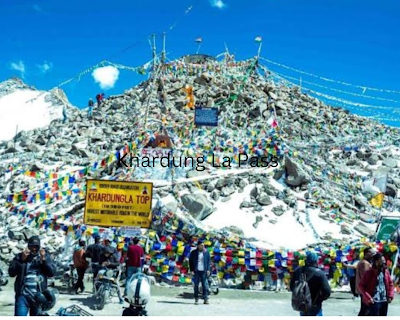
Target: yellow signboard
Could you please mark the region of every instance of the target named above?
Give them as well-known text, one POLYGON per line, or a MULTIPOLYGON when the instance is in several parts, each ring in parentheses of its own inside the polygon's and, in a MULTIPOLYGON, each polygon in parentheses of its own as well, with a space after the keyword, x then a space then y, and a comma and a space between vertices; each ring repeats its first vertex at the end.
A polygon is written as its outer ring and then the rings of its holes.
POLYGON ((87 180, 85 209, 84 216, 84 224, 89 225, 112 227, 133 226, 143 228, 149 228, 151 223, 152 195, 153 183, 100 180, 87 180))

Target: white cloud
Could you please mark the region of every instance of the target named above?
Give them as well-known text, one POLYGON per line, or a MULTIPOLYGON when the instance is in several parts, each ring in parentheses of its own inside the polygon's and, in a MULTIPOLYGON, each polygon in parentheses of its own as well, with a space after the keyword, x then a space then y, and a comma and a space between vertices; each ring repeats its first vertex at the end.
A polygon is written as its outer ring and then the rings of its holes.
POLYGON ((209 1, 211 5, 211 6, 216 7, 220 9, 222 9, 227 6, 226 5, 222 0, 209 0, 209 1))
POLYGON ((41 73, 46 73, 52 69, 53 65, 51 62, 47 62, 45 61, 42 65, 38 65, 36 66, 40 69, 41 73))
POLYGON ((113 88, 115 84, 119 77, 119 70, 116 68, 112 66, 108 66, 104 67, 98 68, 93 71, 92 75, 96 83, 100 83, 99 84, 102 89, 109 89, 113 88))
POLYGON ((42 10, 42 9, 39 5, 35 4, 34 3, 33 8, 34 10, 38 12, 41 12, 42 10))
POLYGON ((10 67, 13 71, 14 70, 21 72, 21 76, 24 77, 26 71, 24 62, 20 60, 21 61, 11 63, 10 67))

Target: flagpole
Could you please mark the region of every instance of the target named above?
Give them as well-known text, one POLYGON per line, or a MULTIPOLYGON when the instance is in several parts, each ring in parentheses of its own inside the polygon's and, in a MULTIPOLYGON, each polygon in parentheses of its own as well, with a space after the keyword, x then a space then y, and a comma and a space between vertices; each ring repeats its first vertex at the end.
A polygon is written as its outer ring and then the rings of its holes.
POLYGON ((163 36, 163 44, 162 59, 162 64, 164 64, 166 59, 166 34, 164 31, 163 36))
POLYGON ((201 42, 198 42, 198 47, 196 53, 197 54, 198 54, 201 46, 201 42))
POLYGON ((262 40, 259 45, 259 47, 257 55, 257 61, 259 59, 261 52, 262 44, 262 40))
POLYGON ((391 278, 393 279, 395 268, 396 270, 398 260, 399 258, 400 246, 399 246, 400 244, 398 244, 398 246, 396 256, 393 262, 393 266, 391 272, 391 278))
POLYGON ((154 68, 156 64, 156 43, 155 38, 156 40, 156 35, 154 34, 152 35, 153 41, 153 64, 154 68))

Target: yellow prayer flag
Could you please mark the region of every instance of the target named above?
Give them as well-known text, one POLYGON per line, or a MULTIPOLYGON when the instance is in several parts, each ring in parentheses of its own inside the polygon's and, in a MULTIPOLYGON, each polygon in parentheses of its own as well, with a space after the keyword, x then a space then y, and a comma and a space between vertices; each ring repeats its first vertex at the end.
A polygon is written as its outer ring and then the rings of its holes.
POLYGON ((385 193, 380 193, 378 194, 374 197, 369 200, 371 201, 369 201, 371 205, 376 207, 381 208, 383 204, 384 194, 385 193))
POLYGON ((305 260, 299 260, 299 266, 305 266, 305 260))
POLYGON ((238 255, 239 257, 243 257, 245 254, 246 253, 242 250, 239 250, 238 255))
POLYGON ((274 267, 275 265, 275 261, 273 260, 269 260, 268 263, 269 268, 270 267, 274 267))
POLYGON ((185 278, 185 283, 191 283, 192 281, 192 279, 190 278, 185 278))
POLYGON ((177 253, 178 255, 182 255, 184 251, 184 247, 183 246, 179 246, 177 249, 177 253))
POLYGON ((238 264, 243 265, 245 264, 245 259, 243 258, 239 258, 238 261, 239 259, 238 264))
POLYGON ((169 266, 167 265, 163 265, 162 268, 162 273, 167 273, 169 270, 169 266))

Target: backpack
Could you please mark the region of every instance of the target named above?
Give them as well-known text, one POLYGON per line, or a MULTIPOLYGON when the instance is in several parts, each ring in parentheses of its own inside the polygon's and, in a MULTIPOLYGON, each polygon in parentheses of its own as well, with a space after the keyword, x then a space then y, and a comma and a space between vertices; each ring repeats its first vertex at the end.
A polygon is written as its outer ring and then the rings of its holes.
POLYGON ((310 277, 307 279, 305 274, 304 274, 302 269, 300 276, 300 279, 295 282, 294 288, 292 292, 292 308, 296 311, 305 312, 309 311, 312 307, 313 303, 310 290, 308 283, 308 281, 314 276, 313 272, 310 277))

